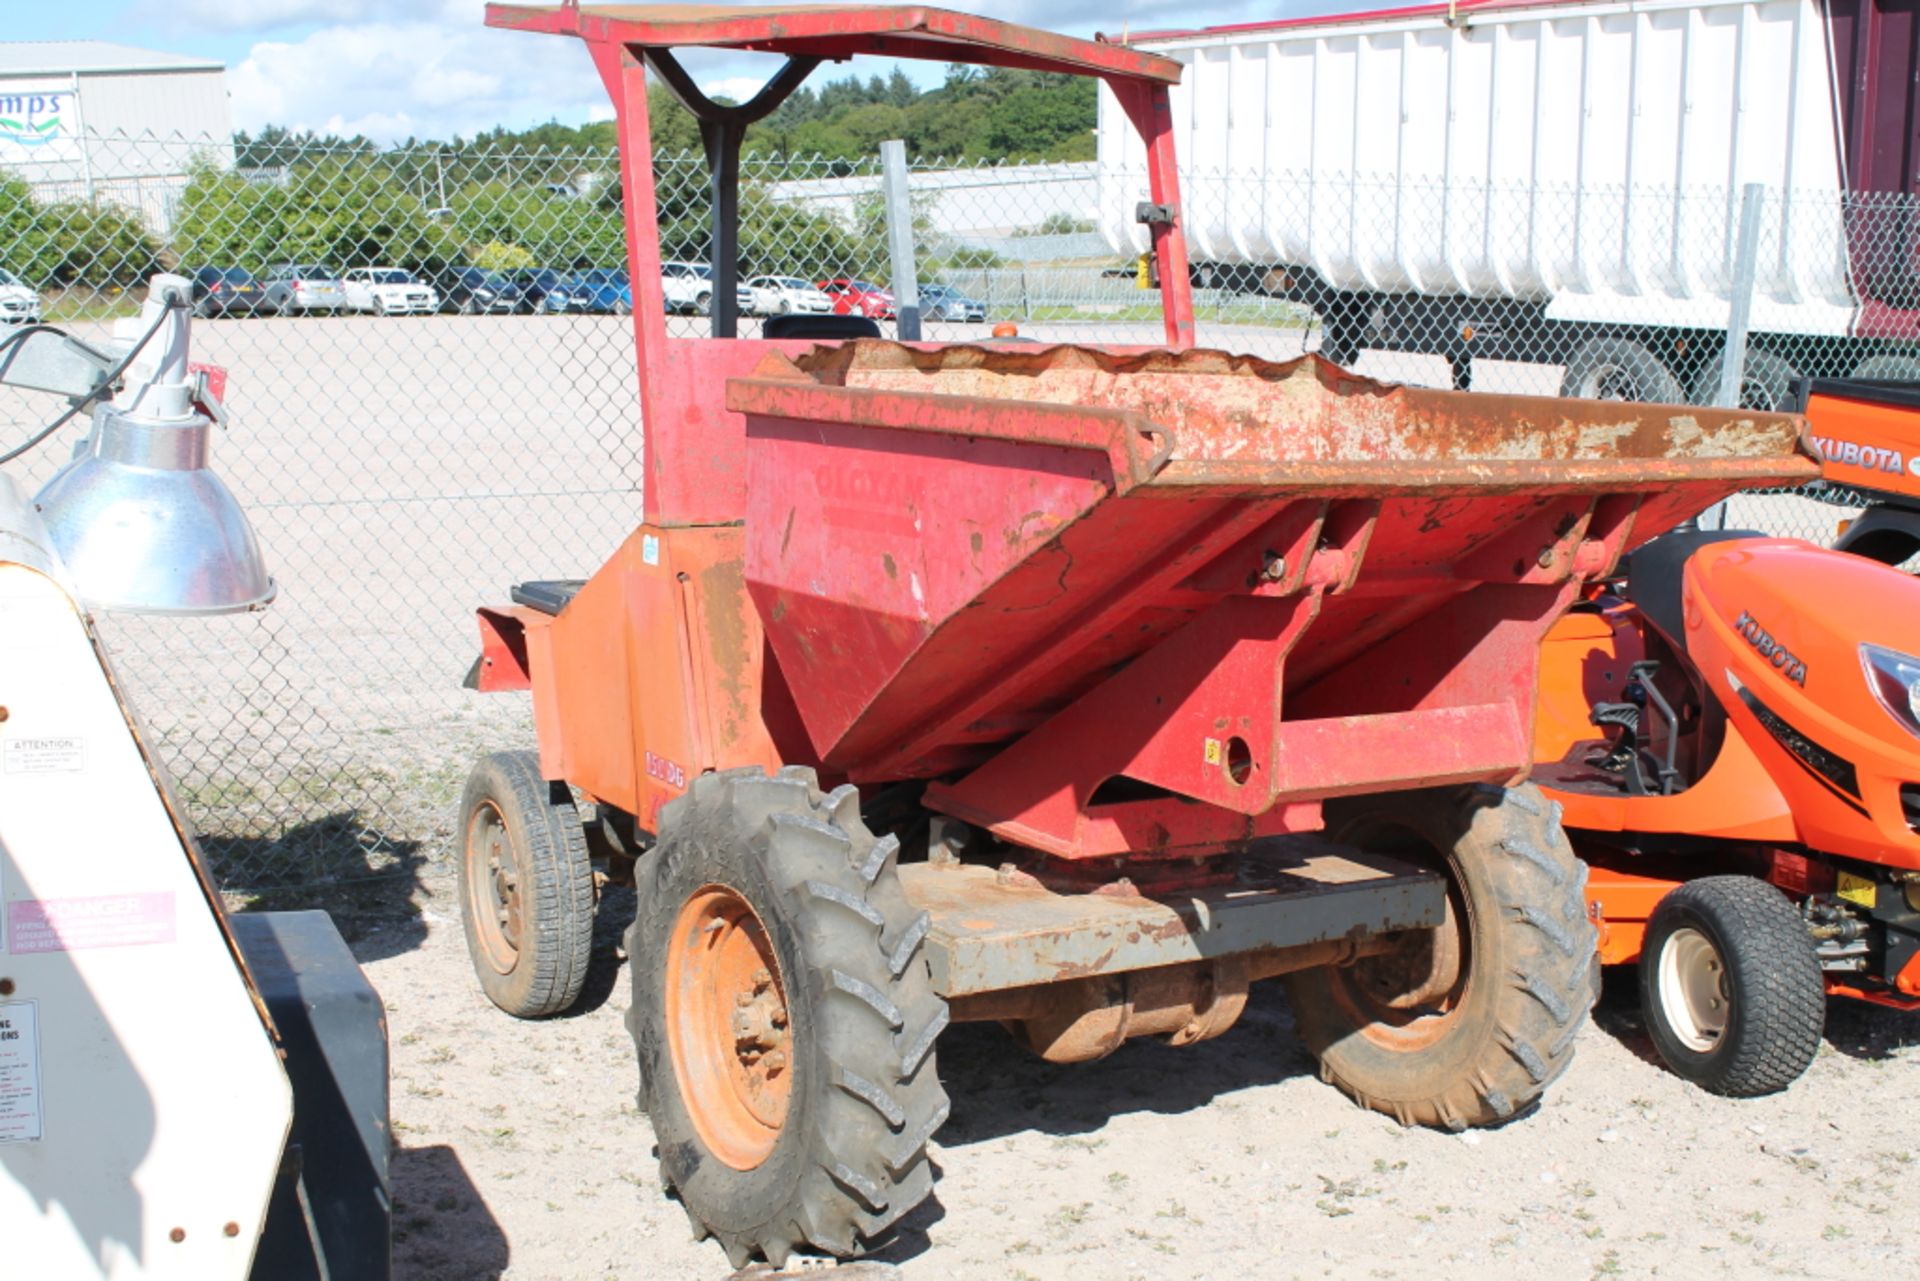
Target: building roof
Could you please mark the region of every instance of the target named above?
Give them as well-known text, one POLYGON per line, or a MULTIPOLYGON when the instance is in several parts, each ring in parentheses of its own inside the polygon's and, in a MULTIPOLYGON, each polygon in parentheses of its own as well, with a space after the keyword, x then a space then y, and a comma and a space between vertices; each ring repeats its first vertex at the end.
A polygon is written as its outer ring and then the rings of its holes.
POLYGON ((68 40, 62 41, 0 42, 0 77, 124 72, 175 71, 224 71, 224 64, 220 61, 180 54, 146 50, 105 41, 68 40))

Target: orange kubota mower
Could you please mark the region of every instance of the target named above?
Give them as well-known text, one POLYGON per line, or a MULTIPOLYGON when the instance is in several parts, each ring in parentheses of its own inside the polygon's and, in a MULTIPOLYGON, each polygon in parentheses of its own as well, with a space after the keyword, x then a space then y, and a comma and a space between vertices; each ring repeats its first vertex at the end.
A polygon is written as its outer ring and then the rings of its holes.
POLYGON ((1564 808, 1564 824, 1592 870, 1586 894, 1604 965, 1639 963, 1640 994, 1649 1034, 1662 1057, 1680 1075, 1720 1094, 1751 1097, 1786 1087, 1810 1065, 1822 1034, 1828 992, 1907 1009, 1920 1001, 1920 581, 1877 561, 1799 541, 1738 531, 1675 531, 1632 553, 1622 575, 1558 622, 1544 644, 1533 778, 1564 808))

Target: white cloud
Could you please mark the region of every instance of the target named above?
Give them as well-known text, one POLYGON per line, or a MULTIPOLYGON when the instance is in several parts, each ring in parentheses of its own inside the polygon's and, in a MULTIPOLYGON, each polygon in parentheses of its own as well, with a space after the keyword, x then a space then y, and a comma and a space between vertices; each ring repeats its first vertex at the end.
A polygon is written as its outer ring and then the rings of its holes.
POLYGON ((700 88, 710 98, 727 98, 737 102, 746 102, 766 84, 766 76, 731 76, 701 81, 700 88))
MULTIPOLYGON (((555 118, 568 123, 612 118, 611 106, 581 42, 568 37, 499 31, 485 28, 483 0, 141 0, 141 11, 169 24, 203 23, 210 28, 268 33, 294 24, 326 23, 299 38, 263 39, 228 73, 235 127, 255 131, 265 125, 364 134, 379 141, 475 133, 499 125, 522 127, 555 118)), ((988 15, 1086 34, 1100 27, 1109 33, 1169 26, 1165 4, 1135 0, 974 0, 968 7, 988 15)), ((705 92, 744 101, 758 90, 777 63, 766 56, 690 51, 683 61, 705 92)), ((1218 0, 1180 15, 1180 21, 1200 26, 1274 15, 1268 0, 1218 0)), ((822 66, 813 81, 887 73, 887 63, 865 59, 822 66)), ((1282 11, 1315 12, 1331 7, 1358 7, 1358 0, 1281 0, 1282 11)), ((915 75, 922 84, 939 83, 938 63, 915 75)))
POLYGON ((255 131, 267 124, 368 136, 384 142, 408 136, 440 137, 477 132, 498 124, 525 125, 549 119, 580 120, 607 98, 581 43, 571 39, 493 31, 477 23, 415 22, 336 25, 319 30, 298 41, 261 42, 228 74, 235 126, 255 131))

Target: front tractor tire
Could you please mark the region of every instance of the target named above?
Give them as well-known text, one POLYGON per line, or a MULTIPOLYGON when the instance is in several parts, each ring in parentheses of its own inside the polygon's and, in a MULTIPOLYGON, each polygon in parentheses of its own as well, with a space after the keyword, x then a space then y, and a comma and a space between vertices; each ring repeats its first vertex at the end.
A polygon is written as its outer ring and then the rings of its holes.
POLYGON ((521 1019, 548 1016, 570 1008, 580 994, 590 963, 596 888, 585 834, 567 785, 543 779, 535 753, 513 752, 488 755, 473 770, 463 796, 458 884, 464 930, 475 973, 485 994, 504 1011, 521 1019))
POLYGON ((1349 965, 1303 971, 1287 977, 1289 997, 1300 1033, 1321 1064, 1321 1075, 1364 1106, 1394 1116, 1404 1125, 1430 1125, 1452 1130, 1504 1122, 1527 1112, 1571 1062, 1575 1040, 1591 1009, 1595 930, 1585 914, 1585 872, 1558 823, 1558 810, 1531 785, 1509 788, 1482 786, 1368 798, 1329 810, 1328 835, 1364 850, 1388 853, 1445 874, 1449 883, 1445 922, 1435 930, 1411 932, 1402 948, 1349 965))
POLYGON ((760 1255, 777 1268, 802 1244, 844 1257, 872 1247, 932 1190, 926 1143, 949 1113, 935 1064, 935 1041, 949 1018, 921 956, 929 918, 911 907, 897 877, 898 839, 870 834, 851 785, 822 794, 811 769, 787 768, 772 776, 752 767, 703 776, 662 812, 659 840, 641 871, 637 915, 628 937, 634 995, 630 1017, 640 1068, 640 1104, 655 1126, 663 1184, 676 1191, 698 1234, 715 1236, 736 1268, 760 1255))
POLYGON ((1815 1058, 1824 1030, 1826 1002, 1822 971, 1805 923, 1791 901, 1772 885, 1748 876, 1722 875, 1693 880, 1663 896, 1649 920, 1639 967, 1642 1012, 1656 1051, 1678 1075, 1714 1093, 1732 1097, 1756 1097, 1780 1091, 1800 1077, 1815 1058))

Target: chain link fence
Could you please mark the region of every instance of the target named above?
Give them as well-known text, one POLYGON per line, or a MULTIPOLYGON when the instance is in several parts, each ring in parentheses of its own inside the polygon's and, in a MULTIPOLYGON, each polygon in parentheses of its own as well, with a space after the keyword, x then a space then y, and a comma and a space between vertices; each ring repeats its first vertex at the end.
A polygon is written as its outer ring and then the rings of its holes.
MULTIPOLYGON (((532 743, 526 700, 461 689, 478 646, 471 611, 521 580, 590 574, 641 518, 638 405, 617 155, 605 153, 249 144, 171 137, 89 136, 84 167, 19 165, 0 173, 0 323, 39 319, 96 340, 137 311, 146 277, 165 267, 196 281, 195 359, 227 367, 231 428, 215 440, 215 464, 251 514, 282 594, 266 612, 204 621, 102 617, 103 635, 224 886, 244 890, 340 882, 404 869, 447 849, 459 787, 477 754, 532 743)), ((1622 193, 1602 210, 1565 191, 1466 201, 1442 188, 1304 176, 1292 185, 1197 173, 1185 176, 1201 343, 1281 360, 1314 350, 1384 380, 1552 396, 1571 391, 1684 401, 1719 356, 1737 267, 1738 193, 1622 193), (1520 236, 1534 266, 1516 271, 1520 236)), ((925 338, 982 338, 1001 321, 1038 340, 1154 344, 1162 340, 1158 293, 1142 286, 1133 176, 1089 164, 915 165, 909 179, 925 338)), ((1911 206, 1847 207, 1775 197, 1759 238, 1746 398, 1764 404, 1784 363, 1795 373, 1904 372, 1902 343, 1849 337, 1863 307, 1899 308, 1911 283, 1911 206), (1878 277, 1860 263, 1873 245, 1886 260, 1878 277)), ((893 322, 880 161, 747 157, 742 166, 741 335, 784 311, 857 311, 893 322)), ((655 159, 670 333, 706 332, 708 177, 702 158, 655 159)), ((1732 520, 1828 541, 1845 509, 1782 495, 1737 500, 1732 520)), ((65 406, 11 388, 0 394, 0 448, 19 442, 65 406)), ((13 467, 29 490, 50 477, 84 429, 76 425, 13 467)))

